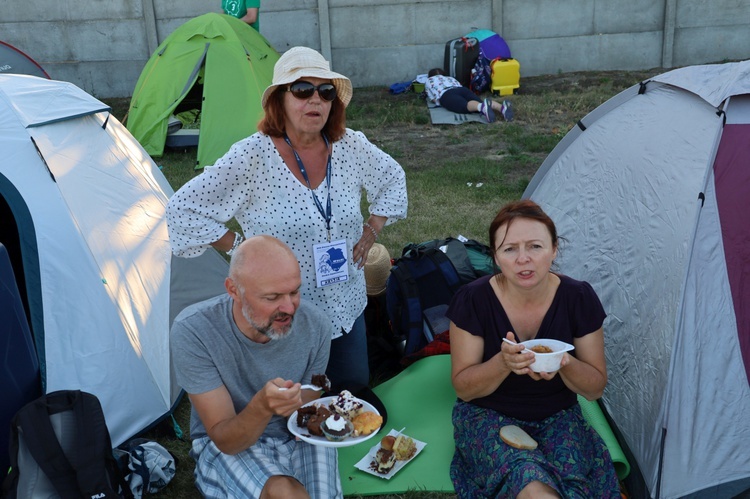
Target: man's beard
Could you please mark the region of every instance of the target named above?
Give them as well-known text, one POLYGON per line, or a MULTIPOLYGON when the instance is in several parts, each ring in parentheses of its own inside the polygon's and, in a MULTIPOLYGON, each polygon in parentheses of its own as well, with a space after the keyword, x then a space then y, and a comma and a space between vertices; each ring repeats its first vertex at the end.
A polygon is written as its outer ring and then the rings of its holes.
POLYGON ((252 316, 252 312, 249 306, 243 300, 242 311, 243 316, 249 323, 249 324, 261 334, 267 337, 272 341, 278 340, 287 337, 293 322, 293 315, 288 314, 281 312, 276 312, 271 316, 266 324, 260 324, 255 321, 252 316), (289 323, 279 329, 274 329, 273 324, 276 319, 286 319, 287 317, 291 320, 289 323))

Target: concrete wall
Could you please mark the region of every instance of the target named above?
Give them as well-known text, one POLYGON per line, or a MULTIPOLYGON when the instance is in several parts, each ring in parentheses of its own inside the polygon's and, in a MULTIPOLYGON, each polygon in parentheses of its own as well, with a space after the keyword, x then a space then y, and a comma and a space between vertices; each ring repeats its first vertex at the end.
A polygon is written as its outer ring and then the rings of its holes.
MULTIPOLYGON (((434 66, 442 66, 445 42, 478 28, 490 29, 502 35, 521 64, 521 76, 585 70, 630 70, 680 66, 750 58, 750 0, 520 0, 264 0, 261 9, 261 32, 280 53, 295 45, 306 45, 321 51, 331 60, 334 69, 349 76, 355 86, 385 85, 410 79, 434 66)), ((28 53, 55 79, 71 81, 100 98, 129 96, 148 57, 165 37, 188 19, 210 11, 220 12, 220 0, 54 0, 0 0, 0 39, 28 53)))

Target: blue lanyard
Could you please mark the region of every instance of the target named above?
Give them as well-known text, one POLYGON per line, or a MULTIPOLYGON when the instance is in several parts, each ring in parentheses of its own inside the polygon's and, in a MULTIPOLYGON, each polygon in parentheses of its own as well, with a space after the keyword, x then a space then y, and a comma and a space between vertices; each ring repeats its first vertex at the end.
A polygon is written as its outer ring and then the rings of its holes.
MULTIPOLYGON (((332 216, 330 188, 331 184, 331 153, 328 154, 326 169, 327 203, 324 211, 322 204, 313 190, 305 167, 300 157, 292 145, 286 133, 283 138, 293 151, 296 160, 301 173, 312 195, 315 204, 319 212, 324 219, 326 224, 328 243, 331 239, 330 231, 331 231, 330 225, 332 216)), ((325 134, 322 134, 327 150, 329 149, 329 142, 325 134)))

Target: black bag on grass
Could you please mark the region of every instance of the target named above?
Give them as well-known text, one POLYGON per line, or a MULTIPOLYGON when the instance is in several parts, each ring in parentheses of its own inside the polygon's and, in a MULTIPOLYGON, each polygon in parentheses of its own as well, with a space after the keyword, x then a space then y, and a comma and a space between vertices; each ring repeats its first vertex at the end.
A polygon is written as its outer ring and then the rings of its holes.
POLYGON ((46 497, 106 499, 113 498, 132 497, 127 486, 123 487, 123 479, 114 456, 109 433, 99 400, 95 395, 77 390, 63 390, 49 393, 27 404, 16 413, 11 426, 10 452, 11 470, 3 483, 3 497, 14 498, 46 497))
POLYGON ((494 261, 489 246, 472 239, 467 239, 460 235, 459 238, 448 237, 443 239, 435 239, 418 244, 417 246, 424 249, 431 248, 439 249, 448 257, 453 264, 463 285, 485 275, 489 275, 494 273, 494 261))
POLYGON ((403 342, 403 355, 408 356, 418 351, 429 343, 434 337, 448 329, 449 322, 444 315, 453 296, 459 287, 481 276, 492 274, 494 270, 494 264, 489 247, 474 240, 449 238, 436 239, 417 244, 409 244, 403 249, 402 256, 395 261, 386 285, 386 306, 393 334, 403 342))
POLYGON ((401 257, 395 261, 386 285, 386 303, 388 314, 394 334, 404 341, 404 356, 410 355, 424 347, 428 343, 425 333, 424 311, 437 306, 447 305, 458 288, 463 284, 451 260, 439 249, 430 247, 426 248, 414 244, 406 247, 401 257))

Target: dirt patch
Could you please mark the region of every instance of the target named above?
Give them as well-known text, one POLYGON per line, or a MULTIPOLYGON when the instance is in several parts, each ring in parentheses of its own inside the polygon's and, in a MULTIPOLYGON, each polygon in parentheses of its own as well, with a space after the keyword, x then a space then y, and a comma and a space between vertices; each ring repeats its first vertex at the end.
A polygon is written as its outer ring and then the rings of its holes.
POLYGON ((462 125, 458 126, 448 125, 441 126, 406 124, 398 124, 387 128, 374 131, 363 130, 367 136, 369 140, 391 155, 405 167, 413 171, 419 171, 432 168, 437 164, 444 162, 446 158, 452 158, 456 160, 472 156, 492 156, 491 151, 496 148, 503 148, 505 144, 501 141, 496 141, 491 147, 480 134, 475 134, 471 128, 484 126, 480 124, 462 125), (460 138, 455 135, 466 135, 460 138))
POLYGON ((584 89, 600 86, 605 83, 610 83, 613 87, 625 89, 636 83, 666 71, 660 68, 655 68, 650 70, 638 71, 608 71, 563 73, 556 75, 542 75, 523 79, 523 85, 519 90, 519 95, 530 94, 540 94, 551 90, 563 93, 574 93, 584 89))

